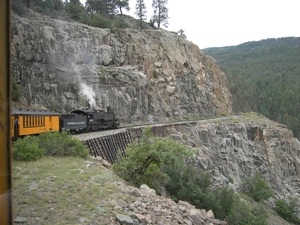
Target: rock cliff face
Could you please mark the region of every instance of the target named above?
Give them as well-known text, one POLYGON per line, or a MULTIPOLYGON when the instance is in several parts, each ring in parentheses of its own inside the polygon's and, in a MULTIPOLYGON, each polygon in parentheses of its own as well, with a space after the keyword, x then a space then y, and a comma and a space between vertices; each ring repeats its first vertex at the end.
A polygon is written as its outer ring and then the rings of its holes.
POLYGON ((182 128, 170 129, 169 135, 178 140, 192 147, 196 150, 195 158, 191 163, 200 169, 212 173, 214 185, 221 186, 228 184, 235 190, 239 192, 242 191, 242 181, 258 172, 262 175, 263 179, 272 187, 276 198, 288 199, 288 197, 300 199, 300 143, 298 139, 294 138, 292 132, 283 125, 277 123, 269 120, 264 117, 253 114, 249 114, 233 118, 221 120, 200 121, 189 126, 183 126, 182 128))
POLYGON ((80 24, 50 19, 37 14, 32 13, 30 18, 21 18, 16 15, 12 15, 12 55, 13 75, 23 87, 25 105, 36 107, 44 107, 58 111, 65 112, 84 107, 92 107, 104 109, 108 106, 113 107, 115 112, 123 123, 131 123, 137 121, 160 121, 187 116, 214 116, 232 113, 231 100, 231 95, 227 87, 225 76, 212 59, 201 52, 198 47, 175 33, 162 30, 132 30, 128 29, 112 32, 108 29, 95 28, 80 24))

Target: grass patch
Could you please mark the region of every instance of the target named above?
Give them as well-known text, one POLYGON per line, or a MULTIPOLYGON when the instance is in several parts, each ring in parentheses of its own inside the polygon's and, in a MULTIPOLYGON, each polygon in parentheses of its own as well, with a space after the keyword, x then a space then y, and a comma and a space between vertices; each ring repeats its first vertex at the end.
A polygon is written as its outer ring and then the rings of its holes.
POLYGON ((101 213, 98 208, 99 205, 109 206, 112 198, 122 199, 121 194, 113 182, 122 182, 120 178, 113 174, 111 170, 100 168, 96 161, 90 157, 86 159, 75 157, 52 157, 48 156, 33 162, 27 162, 13 161, 13 207, 14 217, 20 216, 28 219, 28 224, 76 224, 80 218, 86 218, 87 222, 97 221, 101 216, 102 220, 109 219, 112 213, 101 213))
POLYGON ((231 121, 234 123, 239 123, 239 119, 237 118, 231 118, 231 121))
POLYGON ((221 125, 222 124, 222 120, 221 120, 215 119, 217 120, 215 120, 211 122, 217 124, 221 125))
POLYGON ((99 66, 98 69, 99 70, 101 74, 105 74, 106 72, 105 68, 103 67, 105 66, 99 66))

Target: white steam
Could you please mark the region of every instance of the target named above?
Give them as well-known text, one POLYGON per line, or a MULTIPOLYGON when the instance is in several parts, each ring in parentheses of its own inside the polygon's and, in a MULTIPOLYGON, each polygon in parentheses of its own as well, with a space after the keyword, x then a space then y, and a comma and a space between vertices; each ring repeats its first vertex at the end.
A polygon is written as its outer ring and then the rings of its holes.
POLYGON ((88 85, 84 83, 80 83, 80 92, 85 96, 86 96, 89 103, 90 108, 92 108, 96 106, 96 101, 95 99, 96 95, 92 88, 88 86, 88 85))

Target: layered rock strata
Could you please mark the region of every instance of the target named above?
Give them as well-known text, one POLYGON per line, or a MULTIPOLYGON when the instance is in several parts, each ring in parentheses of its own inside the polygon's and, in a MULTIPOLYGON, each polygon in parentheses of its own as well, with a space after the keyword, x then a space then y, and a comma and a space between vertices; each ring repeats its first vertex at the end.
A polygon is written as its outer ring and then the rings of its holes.
POLYGON ((200 121, 196 123, 176 129, 174 128, 169 130, 169 135, 175 139, 191 147, 196 151, 195 158, 190 162, 200 170, 209 172, 213 178, 213 184, 217 186, 229 186, 237 192, 243 191, 242 184, 244 179, 250 177, 256 173, 261 174, 263 178, 269 185, 274 190, 275 198, 284 199, 291 197, 296 199, 300 199, 300 143, 298 139, 293 137, 293 133, 283 125, 269 120, 262 116, 252 113, 243 115, 231 117, 222 120, 218 119, 206 121, 200 121))

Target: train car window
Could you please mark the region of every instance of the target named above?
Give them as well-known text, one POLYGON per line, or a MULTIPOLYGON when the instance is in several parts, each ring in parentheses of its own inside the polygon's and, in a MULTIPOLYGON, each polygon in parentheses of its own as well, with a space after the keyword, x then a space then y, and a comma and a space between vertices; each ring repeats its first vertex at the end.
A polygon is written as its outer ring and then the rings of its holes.
POLYGON ((43 115, 43 126, 45 126, 45 117, 43 115))
POLYGON ((25 121, 25 125, 27 128, 28 124, 28 117, 26 116, 24 117, 25 121))

